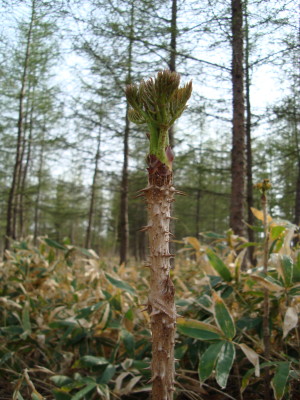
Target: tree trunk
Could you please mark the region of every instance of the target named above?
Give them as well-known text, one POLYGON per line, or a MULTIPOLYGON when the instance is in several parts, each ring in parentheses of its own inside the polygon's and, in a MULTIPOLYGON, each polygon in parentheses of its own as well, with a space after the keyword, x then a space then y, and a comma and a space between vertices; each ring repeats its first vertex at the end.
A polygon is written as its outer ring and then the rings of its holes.
MULTIPOLYGON (((245 46, 246 44, 245 53, 245 67, 246 89, 246 156, 247 190, 247 221, 250 226, 254 226, 254 216, 251 210, 253 206, 253 190, 252 167, 252 155, 251 132, 251 114, 250 91, 250 77, 249 54, 249 36, 248 15, 247 2, 245 2, 245 46)), ((254 247, 250 246, 248 249, 249 260, 251 265, 255 266, 256 262, 254 255, 254 247)), ((248 238, 249 242, 255 242, 255 237, 253 229, 248 226, 248 238)))
POLYGON ((25 55, 24 64, 21 82, 21 88, 19 98, 18 116, 17 143, 16 154, 11 187, 9 192, 7 210, 6 232, 5 249, 9 249, 10 245, 9 239, 11 238, 16 239, 16 224, 13 222, 16 221, 16 207, 17 185, 20 180, 22 151, 24 128, 23 123, 24 105, 24 101, 26 93, 26 85, 30 55, 30 51, 35 13, 35 0, 33 0, 32 3, 31 17, 29 27, 27 39, 25 55))
POLYGON ((196 211, 195 230, 195 237, 197 238, 199 237, 200 227, 200 211, 201 193, 201 189, 199 188, 197 188, 196 193, 196 211))
POLYGON ((152 361, 151 365, 153 386, 152 389, 152 400, 170 400, 173 398, 174 384, 174 349, 176 326, 176 309, 174 301, 174 287, 170 277, 170 259, 173 255, 169 253, 169 227, 171 216, 171 204, 174 200, 175 189, 172 185, 172 173, 164 178, 157 172, 148 176, 148 187, 143 190, 146 200, 148 212, 148 225, 144 229, 149 231, 150 259, 147 265, 150 269, 151 273, 150 282, 150 289, 147 307, 151 319, 152 341, 152 361))
POLYGON ((46 129, 44 124, 43 130, 43 134, 41 144, 41 149, 40 151, 39 162, 38 179, 37 192, 35 204, 34 217, 34 243, 36 246, 37 242, 37 238, 39 233, 39 217, 40 199, 41 193, 42 179, 42 175, 44 159, 44 145, 45 129, 46 129))
POLYGON ((297 176, 295 201, 294 214, 294 223, 299 226, 300 224, 300 153, 299 132, 298 124, 299 118, 299 112, 297 108, 296 109, 297 102, 295 97, 295 99, 293 113, 293 128, 295 139, 297 155, 297 163, 298 167, 297 176))
MULTIPOLYGON (((129 106, 127 102, 126 110, 125 123, 123 147, 123 160, 122 177, 121 188, 120 211, 120 256, 120 264, 126 263, 128 258, 129 236, 128 209, 128 168, 129 146, 129 142, 130 124, 128 118, 128 114, 129 106)), ((133 0, 131 4, 130 25, 130 35, 128 49, 128 62, 127 85, 130 85, 132 80, 132 50, 134 38, 134 0, 133 0)))
POLYGON ((123 154, 123 166, 122 175, 121 190, 120 213, 120 264, 127 262, 128 256, 129 234, 128 211, 128 151, 129 143, 128 145, 129 138, 129 134, 130 130, 128 116, 127 118, 129 105, 127 103, 126 112, 126 118, 124 134, 124 139, 123 143, 124 147, 123 154))
POLYGON ((295 213, 294 222, 298 227, 300 224, 300 157, 298 160, 298 169, 296 187, 295 206, 295 213))
MULTIPOLYGON (((172 0, 171 24, 170 28, 171 28, 170 50, 170 57, 168 65, 170 71, 175 72, 176 70, 176 50, 177 28, 177 0, 172 0)), ((171 147, 174 148, 174 124, 169 130, 169 142, 171 147)))
POLYGON ((242 0, 232 0, 232 77, 233 99, 233 129, 232 142, 231 165, 231 174, 232 178, 231 191, 230 225, 236 235, 244 235, 243 214, 244 204, 245 164, 245 145, 244 112, 244 85, 243 81, 244 77, 243 66, 243 25, 242 0))
MULTIPOLYGON (((21 176, 19 202, 19 232, 21 237, 25 237, 24 218, 24 213, 25 207, 24 202, 24 198, 26 187, 26 183, 27 175, 31 159, 32 138, 33 134, 33 122, 34 104, 32 100, 31 108, 30 110, 29 127, 28 140, 26 140, 24 134, 24 153, 27 145, 27 149, 26 160, 21 176)), ((34 100, 34 93, 35 91, 33 87, 32 96, 34 100)))
POLYGON ((88 224, 86 232, 85 245, 86 249, 91 247, 91 243, 92 235, 91 235, 93 223, 94 215, 94 209, 96 197, 97 180, 98 176, 99 168, 100 155, 101 137, 101 126, 100 124, 97 140, 97 148, 95 158, 95 165, 91 190, 90 204, 89 209, 88 220, 88 224))

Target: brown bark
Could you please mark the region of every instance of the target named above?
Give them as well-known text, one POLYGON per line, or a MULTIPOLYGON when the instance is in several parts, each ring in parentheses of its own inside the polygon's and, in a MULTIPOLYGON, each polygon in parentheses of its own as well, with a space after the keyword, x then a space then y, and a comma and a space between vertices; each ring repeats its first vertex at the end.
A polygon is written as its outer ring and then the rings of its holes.
POLYGON ((24 129, 23 119, 24 117, 24 101, 26 93, 26 85, 30 55, 30 51, 35 13, 35 0, 33 0, 32 5, 31 16, 27 38, 23 71, 21 81, 21 88, 19 98, 17 133, 17 143, 16 154, 11 187, 9 192, 7 210, 6 230, 5 249, 9 249, 10 245, 9 239, 11 238, 16 239, 16 220, 17 194, 18 196, 17 190, 18 182, 20 182, 22 158, 22 152, 24 129))
POLYGON ((298 168, 297 175, 296 187, 294 215, 294 223, 299 226, 300 224, 300 150, 298 121, 299 121, 299 112, 296 106, 297 102, 295 97, 295 104, 293 110, 293 128, 295 139, 297 155, 297 164, 298 168))
POLYGON ((150 259, 146 266, 150 268, 151 273, 150 282, 150 290, 148 298, 147 309, 150 315, 151 320, 152 340, 152 360, 151 364, 153 388, 152 389, 152 396, 153 400, 169 400, 173 399, 175 367, 174 366, 174 349, 176 325, 176 309, 174 301, 174 286, 170 277, 170 259, 172 256, 169 251, 169 228, 171 216, 171 204, 174 200, 175 189, 172 185, 172 173, 164 177, 157 171, 154 173, 149 174, 148 186, 143 190, 146 200, 148 212, 148 225, 142 229, 149 231, 150 259))
MULTIPOLYGON (((170 57, 168 65, 170 71, 175 72, 176 70, 176 51, 177 29, 177 0, 172 0, 171 24, 171 30, 170 51, 170 57)), ((174 124, 169 130, 169 143, 172 148, 174 148, 174 124)))
POLYGON ((244 117, 244 80, 243 61, 244 57, 243 42, 243 25, 242 0, 232 0, 232 77, 233 99, 233 119, 232 142, 231 165, 231 174, 232 178, 231 191, 230 220, 230 225, 235 234, 242 235, 244 234, 243 216, 244 202, 245 166, 245 140, 244 117))
POLYGON ((91 243, 92 235, 91 235, 94 217, 94 209, 96 197, 96 195, 97 179, 99 170, 100 152, 101 138, 101 126, 100 124, 99 131, 99 132, 97 140, 97 148, 95 158, 95 165, 94 169, 93 180, 91 189, 91 193, 89 209, 88 220, 88 224, 86 232, 85 245, 86 249, 91 247, 91 243))
POLYGON ((40 200, 41 194, 42 180, 42 176, 44 160, 44 143, 46 127, 45 120, 44 123, 42 134, 41 143, 41 148, 39 158, 38 182, 36 199, 35 203, 34 218, 34 243, 36 246, 37 242, 37 239, 39 231, 39 214, 40 200))
MULTIPOLYGON (((129 147, 130 121, 129 123, 128 114, 129 106, 127 102, 126 110, 125 121, 124 137, 123 146, 123 160, 122 177, 121 188, 120 211, 120 223, 119 227, 120 247, 120 264, 126 263, 128 258, 129 236, 128 208, 128 169, 129 147)), ((134 37, 134 0, 131 4, 130 25, 130 34, 128 48, 128 62, 127 85, 130 85, 132 80, 132 52, 134 37)))
MULTIPOLYGON (((26 140, 24 133, 24 154, 27 146, 26 160, 21 176, 19 200, 19 233, 21 237, 25 237, 24 216, 25 212, 24 197, 25 199, 26 182, 28 171, 31 160, 32 137, 33 135, 33 121, 34 105, 32 101, 30 112, 29 123, 29 128, 28 139, 26 140)), ((32 97, 34 98, 34 93, 35 91, 33 87, 32 97)), ((24 156, 22 156, 22 161, 23 159, 24 156)), ((22 162, 23 165, 23 160, 22 162)))
POLYGON ((298 159, 298 170, 296 186, 295 206, 295 212, 294 223, 299 226, 300 224, 300 159, 298 159))
POLYGON ((196 191, 196 213, 195 228, 196 226, 195 233, 195 237, 197 238, 199 237, 200 227, 200 211, 201 193, 201 189, 198 188, 196 191))
POLYGON ((128 168, 129 134, 130 130, 128 117, 127 116, 129 107, 127 103, 126 118, 123 143, 124 147, 123 154, 123 164, 122 175, 121 190, 120 213, 120 264, 127 262, 128 257, 129 235, 128 209, 128 168))
MULTIPOLYGON (((247 1, 245 4, 246 11, 245 14, 245 42, 246 46, 245 51, 245 61, 246 105, 246 161, 247 189, 247 219, 248 225, 253 226, 254 224, 254 216, 251 209, 254 205, 253 196, 253 190, 252 167, 252 155, 251 132, 251 114, 250 91, 250 84, 249 47, 249 31, 248 24, 247 5, 247 1)), ((254 266, 256 262, 254 255, 254 247, 250 246, 248 250, 248 254, 250 263, 254 266)), ((253 229, 248 226, 248 238, 249 242, 255 242, 255 237, 253 229)))

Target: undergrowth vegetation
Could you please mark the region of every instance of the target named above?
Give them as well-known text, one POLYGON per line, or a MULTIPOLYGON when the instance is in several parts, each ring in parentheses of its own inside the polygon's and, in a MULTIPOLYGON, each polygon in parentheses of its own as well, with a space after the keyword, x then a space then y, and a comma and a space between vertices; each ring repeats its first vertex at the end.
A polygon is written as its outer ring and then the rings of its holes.
MULTIPOLYGON (((35 399, 77 400, 108 399, 149 399, 150 383, 151 337, 149 327, 149 316, 143 309, 148 289, 147 277, 148 271, 135 264, 118 266, 114 259, 103 259, 92 251, 58 243, 47 238, 41 238, 39 246, 34 248, 30 240, 16 243, 1 264, 0 321, 0 398, 18 400, 35 399)), ((263 240, 258 243, 248 243, 245 239, 234 236, 230 230, 225 235, 203 234, 200 240, 189 236, 181 243, 175 268, 171 273, 176 287, 178 314, 175 354, 176 358, 176 387, 175 398, 180 399, 232 399, 264 399, 264 369, 270 368, 272 395, 276 399, 300 399, 300 370, 299 361, 300 351, 298 317, 300 309, 300 251, 295 239, 295 226, 285 221, 276 221, 268 218, 269 247, 268 253, 268 274, 264 273, 262 266, 264 249, 263 240), (269 318, 271 353, 269 360, 265 360, 263 336, 263 305, 265 288, 269 291, 269 318), (246 266, 245 257, 249 246, 255 246, 257 266, 246 266)), ((254 210, 255 216, 263 222, 262 212, 254 210)), ((262 236, 263 227, 261 222, 255 229, 262 236)))

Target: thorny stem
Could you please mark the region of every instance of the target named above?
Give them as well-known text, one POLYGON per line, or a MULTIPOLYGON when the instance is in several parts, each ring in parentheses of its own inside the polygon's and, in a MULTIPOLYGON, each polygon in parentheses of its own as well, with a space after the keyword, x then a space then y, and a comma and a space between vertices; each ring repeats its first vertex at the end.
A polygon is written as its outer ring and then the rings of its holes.
POLYGON ((148 167, 148 186, 139 192, 145 197, 148 213, 148 224, 141 229, 149 233, 149 259, 145 265, 150 269, 150 287, 146 309, 150 316, 152 336, 152 360, 151 364, 152 400, 172 400, 173 396, 175 380, 175 369, 174 350, 176 326, 176 308, 174 299, 175 291, 170 274, 171 267, 170 260, 174 255, 169 253, 169 245, 171 210, 171 204, 174 200, 174 196, 177 192, 173 186, 172 162, 174 158, 173 152, 169 145, 169 139, 168 132, 174 121, 179 117, 186 107, 186 103, 191 94, 192 88, 191 83, 179 89, 180 78, 177 73, 166 70, 158 73, 157 78, 142 81, 140 85, 129 85, 126 89, 126 97, 132 108, 127 115, 132 122, 139 124, 147 124, 149 129, 150 151, 147 157, 148 167))

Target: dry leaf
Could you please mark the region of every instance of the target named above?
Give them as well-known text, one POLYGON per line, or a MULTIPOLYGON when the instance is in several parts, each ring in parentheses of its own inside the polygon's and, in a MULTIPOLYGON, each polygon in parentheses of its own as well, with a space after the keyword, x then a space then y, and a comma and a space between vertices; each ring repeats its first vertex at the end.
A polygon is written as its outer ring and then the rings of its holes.
POLYGON ((294 307, 288 307, 284 318, 283 329, 283 338, 285 338, 290 331, 297 326, 298 322, 298 316, 297 309, 294 307))
MULTIPOLYGON (((262 211, 257 209, 253 207, 251 207, 251 210, 254 216, 258 219, 263 222, 264 218, 263 217, 263 213, 262 211)), ((269 224, 272 220, 272 217, 269 215, 267 215, 267 221, 269 224)))
POLYGON ((246 344, 241 343, 243 344, 239 344, 240 347, 250 362, 254 365, 255 369, 255 376, 258 377, 260 376, 259 357, 257 353, 246 345, 246 344))

